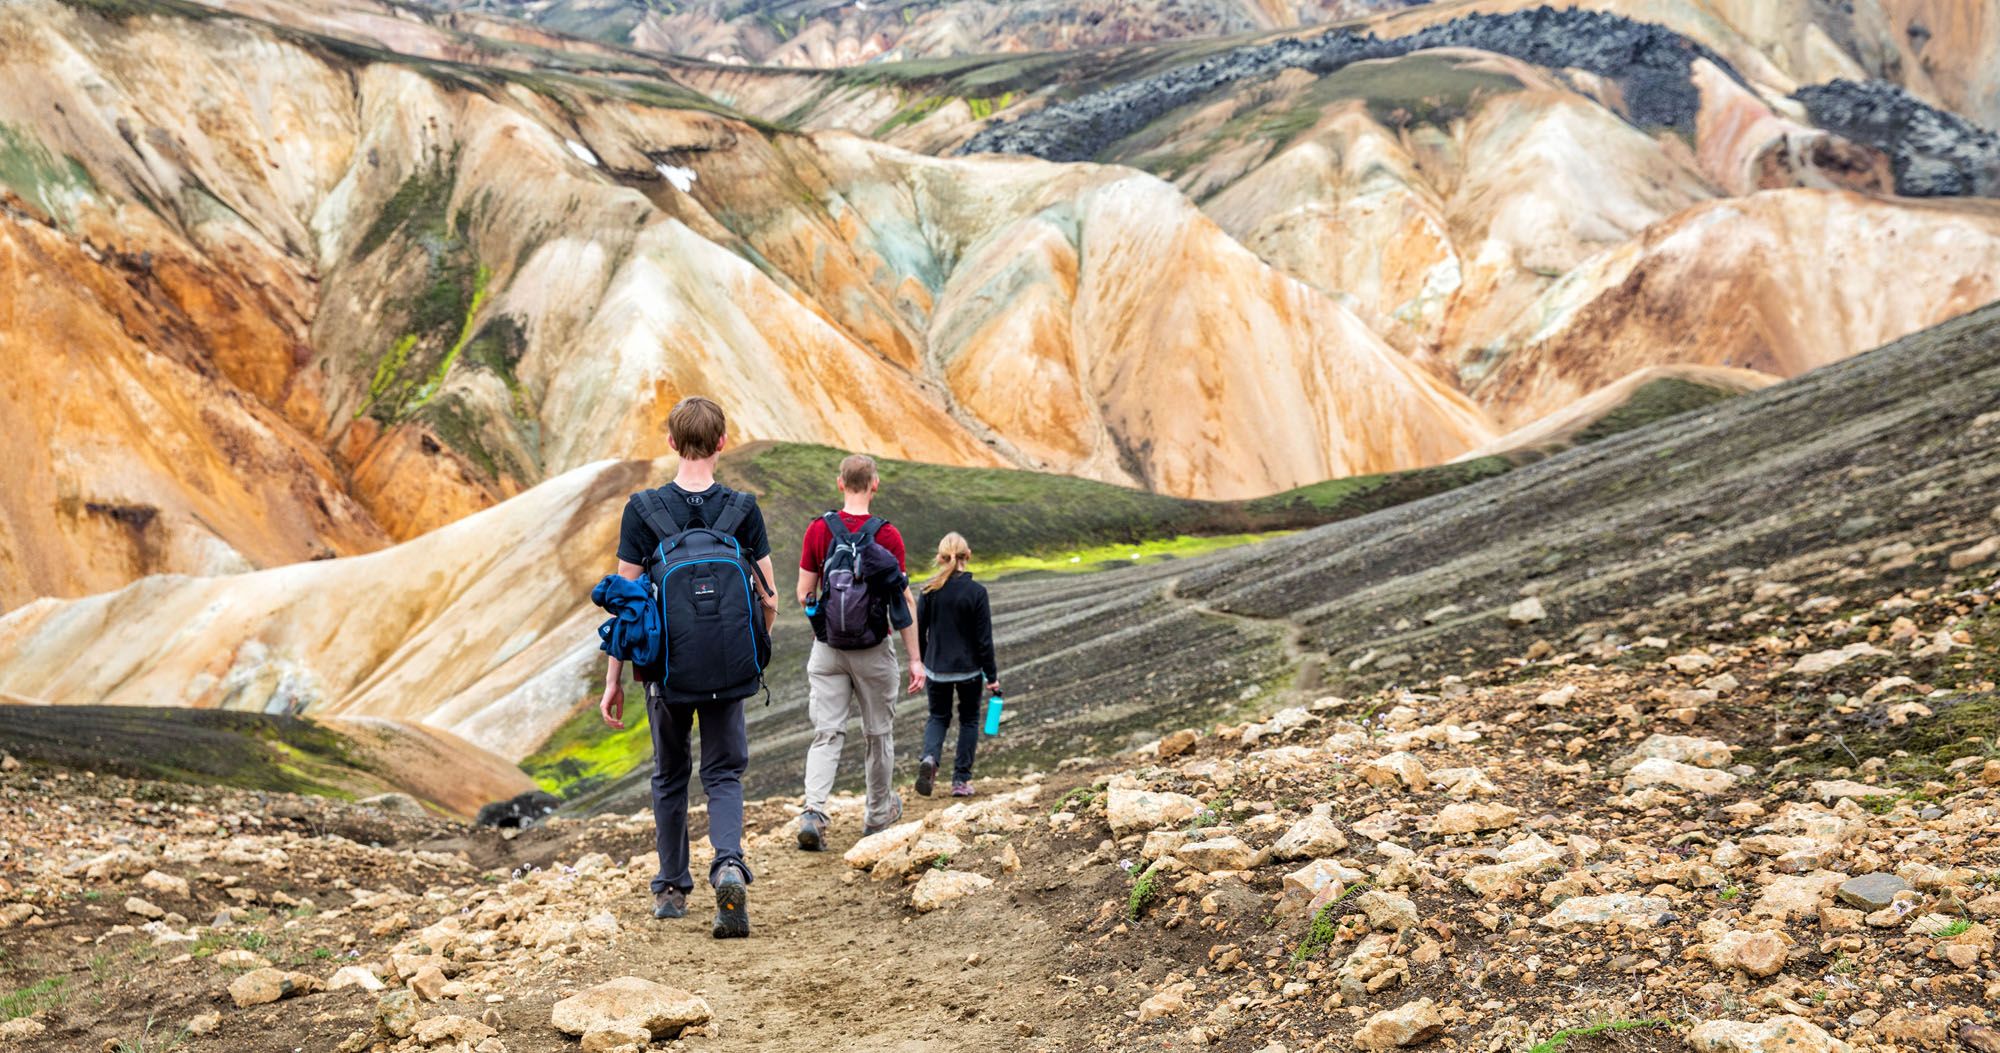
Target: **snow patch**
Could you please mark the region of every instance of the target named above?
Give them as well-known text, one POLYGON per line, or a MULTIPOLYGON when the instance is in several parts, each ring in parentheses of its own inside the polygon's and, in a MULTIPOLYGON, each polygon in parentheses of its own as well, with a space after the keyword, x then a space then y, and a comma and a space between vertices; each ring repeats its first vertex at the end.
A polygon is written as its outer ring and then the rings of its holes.
POLYGON ((671 165, 663 163, 658 163, 655 170, 678 190, 684 193, 689 191, 697 178, 697 173, 690 167, 671 165))
POLYGON ((599 166, 598 158, 587 146, 575 140, 565 139, 565 144, 572 153, 585 163, 595 167, 599 166))

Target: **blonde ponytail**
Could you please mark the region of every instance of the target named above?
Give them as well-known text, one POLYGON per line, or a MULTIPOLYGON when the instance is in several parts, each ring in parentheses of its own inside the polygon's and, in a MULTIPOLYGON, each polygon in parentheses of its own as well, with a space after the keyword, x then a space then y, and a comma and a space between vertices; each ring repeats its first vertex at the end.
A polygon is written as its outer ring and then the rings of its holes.
POLYGON ((956 574, 966 570, 971 556, 969 544, 963 536, 954 531, 945 535, 939 542, 935 564, 941 569, 923 585, 922 590, 926 594, 934 592, 941 588, 956 574))

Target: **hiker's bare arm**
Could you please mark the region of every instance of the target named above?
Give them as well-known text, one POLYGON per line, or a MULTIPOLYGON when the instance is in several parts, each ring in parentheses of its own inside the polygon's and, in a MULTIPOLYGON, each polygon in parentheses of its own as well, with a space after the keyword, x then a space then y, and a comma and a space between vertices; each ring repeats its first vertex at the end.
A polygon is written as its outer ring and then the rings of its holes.
MULTIPOLYGON (((605 690, 600 703, 600 712, 605 724, 614 729, 625 728, 622 718, 624 700, 622 682, 622 661, 615 656, 609 658, 605 690)), ((636 580, 644 572, 641 565, 619 560, 616 574, 627 579, 636 580)))
POLYGON ((802 607, 808 604, 810 598, 817 590, 821 580, 821 575, 817 572, 809 571, 801 569, 796 590, 796 599, 802 607))
POLYGON ((774 627, 777 616, 777 605, 774 567, 771 559, 768 555, 758 560, 757 567, 764 585, 769 590, 759 589, 759 596, 763 604, 767 633, 774 627))
MULTIPOLYGON (((909 692, 914 693, 924 690, 926 679, 921 657, 918 628, 913 618, 911 624, 904 626, 900 631, 909 659, 909 692)), ((913 611, 917 610, 917 604, 910 590, 906 586, 903 599, 907 609, 913 611)))

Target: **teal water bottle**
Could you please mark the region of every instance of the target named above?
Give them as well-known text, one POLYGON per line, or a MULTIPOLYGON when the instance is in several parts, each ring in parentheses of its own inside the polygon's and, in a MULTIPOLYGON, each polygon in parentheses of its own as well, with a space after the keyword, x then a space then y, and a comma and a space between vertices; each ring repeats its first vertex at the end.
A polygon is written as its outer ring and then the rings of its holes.
POLYGON ((1003 704, 1003 696, 999 691, 995 691, 989 698, 986 710, 984 729, 985 734, 989 736, 997 735, 1000 727, 1003 704))

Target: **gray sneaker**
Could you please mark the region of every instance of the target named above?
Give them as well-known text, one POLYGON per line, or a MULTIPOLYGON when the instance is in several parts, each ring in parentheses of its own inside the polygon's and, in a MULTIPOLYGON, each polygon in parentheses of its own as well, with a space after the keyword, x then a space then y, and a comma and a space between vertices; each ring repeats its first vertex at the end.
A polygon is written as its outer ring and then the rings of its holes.
POLYGON ((715 889, 717 908, 712 925, 712 936, 716 939, 741 938, 750 935, 750 925, 747 913, 747 880, 738 868, 732 865, 721 869, 715 889))
POLYGON ((892 813, 886 820, 878 824, 864 824, 863 837, 872 835, 893 826, 902 819, 904 812, 903 801, 899 795, 892 798, 892 813))
POLYGON ((676 919, 684 917, 686 913, 686 893, 676 888, 670 888, 655 894, 653 916, 658 919, 676 919))
POLYGON ((798 822, 797 843, 800 850, 817 852, 823 850, 827 817, 820 812, 808 810, 800 815, 798 822))
POLYGON ((923 756, 919 762, 917 775, 914 786, 915 791, 919 796, 930 797, 934 788, 935 778, 939 765, 937 758, 929 756, 923 756))

